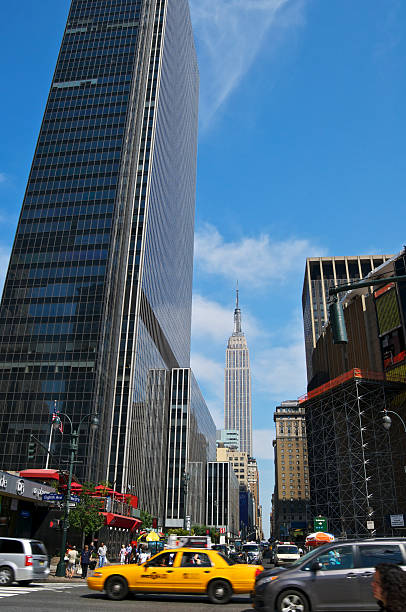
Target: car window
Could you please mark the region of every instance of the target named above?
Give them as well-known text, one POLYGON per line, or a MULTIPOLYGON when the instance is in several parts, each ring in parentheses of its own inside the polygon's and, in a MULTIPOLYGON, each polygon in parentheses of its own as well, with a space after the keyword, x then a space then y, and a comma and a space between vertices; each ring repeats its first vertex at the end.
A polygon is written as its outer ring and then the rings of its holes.
POLYGON ((174 561, 175 554, 173 553, 161 553, 163 554, 158 555, 148 562, 148 567, 161 567, 172 566, 174 561))
POLYGON ((211 567, 211 563, 209 558, 207 554, 203 553, 195 553, 192 552, 188 553, 183 553, 181 564, 181 567, 211 567))
POLYGON ((24 554, 24 547, 22 542, 18 540, 8 539, 5 538, 0 540, 0 554, 24 554))
POLYGON ((254 545, 244 545, 243 548, 244 551, 247 552, 259 552, 259 550, 258 546, 254 545))
POLYGON ((359 567, 363 568, 363 567, 367 568, 374 567, 380 563, 390 563, 399 565, 403 564, 403 560, 400 546, 396 545, 378 544, 372 544, 370 545, 359 545, 359 567))
POLYGON ((34 555, 47 555, 47 552, 44 545, 43 546, 42 542, 36 541, 30 541, 31 548, 33 556, 34 555))
POLYGON ((321 563, 323 571, 328 571, 340 569, 352 569, 354 566, 354 560, 351 546, 342 546, 333 548, 314 558, 313 557, 312 563, 317 562, 321 563))
POLYGON ((298 548, 295 546, 278 546, 276 551, 278 555, 279 554, 298 554, 298 548))

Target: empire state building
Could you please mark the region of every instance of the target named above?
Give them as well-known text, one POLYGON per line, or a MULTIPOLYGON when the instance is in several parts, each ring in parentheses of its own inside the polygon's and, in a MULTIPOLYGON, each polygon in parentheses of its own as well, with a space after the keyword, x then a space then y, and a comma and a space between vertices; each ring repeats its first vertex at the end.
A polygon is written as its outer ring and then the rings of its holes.
POLYGON ((250 457, 252 454, 252 420, 251 397, 251 380, 248 348, 246 339, 241 328, 241 312, 239 305, 238 289, 237 288, 236 307, 234 313, 234 330, 228 341, 226 352, 225 383, 225 428, 228 430, 238 430, 240 438, 240 451, 247 452, 250 457))

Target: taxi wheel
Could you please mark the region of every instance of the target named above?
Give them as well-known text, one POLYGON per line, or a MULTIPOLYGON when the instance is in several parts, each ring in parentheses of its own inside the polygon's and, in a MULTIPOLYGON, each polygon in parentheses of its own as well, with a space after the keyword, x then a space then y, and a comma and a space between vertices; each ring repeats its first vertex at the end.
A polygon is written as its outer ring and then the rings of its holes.
POLYGON ((214 604, 225 604, 229 602, 232 596, 232 589, 229 583, 224 580, 219 579, 217 580, 213 580, 208 586, 208 590, 207 592, 210 602, 214 604))
POLYGON ((123 599, 127 596, 128 592, 128 582, 122 577, 117 575, 115 576, 111 576, 107 581, 105 586, 105 590, 108 598, 112 600, 118 601, 123 599))
POLYGON ((282 592, 278 598, 276 607, 278 612, 310 612, 309 605, 307 599, 301 592, 294 589, 289 589, 282 592))

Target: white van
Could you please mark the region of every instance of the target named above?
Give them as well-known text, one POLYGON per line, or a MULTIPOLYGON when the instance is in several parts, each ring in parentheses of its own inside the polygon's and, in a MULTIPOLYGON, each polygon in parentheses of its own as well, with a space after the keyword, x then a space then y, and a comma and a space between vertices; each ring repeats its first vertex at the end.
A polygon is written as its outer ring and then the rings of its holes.
POLYGON ((282 565, 286 565, 292 563, 300 558, 300 554, 297 546, 288 544, 279 544, 276 548, 274 559, 275 566, 282 565))

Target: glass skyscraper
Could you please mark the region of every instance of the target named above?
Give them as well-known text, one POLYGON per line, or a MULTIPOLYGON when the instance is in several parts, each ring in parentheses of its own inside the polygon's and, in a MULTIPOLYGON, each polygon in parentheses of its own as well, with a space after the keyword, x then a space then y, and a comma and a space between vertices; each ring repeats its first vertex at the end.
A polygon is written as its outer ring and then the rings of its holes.
POLYGON ((228 341, 226 352, 225 383, 225 430, 237 430, 239 433, 239 450, 247 453, 250 457, 252 454, 252 419, 251 396, 251 381, 249 357, 249 353, 246 339, 242 331, 241 324, 241 311, 239 307, 238 296, 238 289, 237 292, 236 307, 234 313, 234 330, 228 341))
MULTIPOLYGON (((3 469, 16 470, 26 467, 29 436, 32 432, 47 445, 53 408, 70 416, 76 427, 83 415, 98 412, 102 424, 93 438, 85 424, 79 439, 79 463, 74 469, 80 478, 107 479, 116 488, 137 493, 146 477, 144 455, 152 433, 147 412, 158 396, 167 397, 170 382, 160 372, 189 366, 198 107, 198 70, 187 0, 72 0, 71 6, 44 115, 21 212, 2 299, 0 329, 0 435, 3 469)), ((68 447, 60 433, 54 434, 53 446, 57 459, 67 455, 68 447)), ((45 467, 45 456, 38 452, 34 466, 45 467)), ((167 428, 167 416, 160 414, 158 427, 167 428)))

